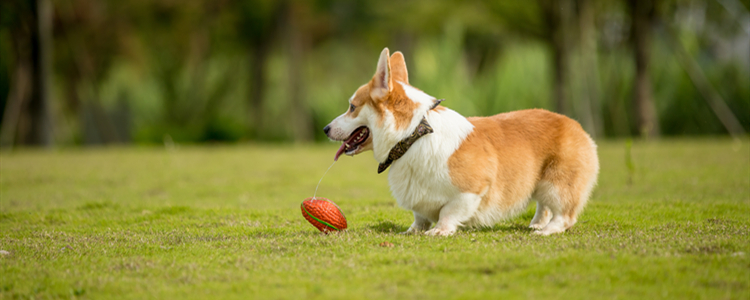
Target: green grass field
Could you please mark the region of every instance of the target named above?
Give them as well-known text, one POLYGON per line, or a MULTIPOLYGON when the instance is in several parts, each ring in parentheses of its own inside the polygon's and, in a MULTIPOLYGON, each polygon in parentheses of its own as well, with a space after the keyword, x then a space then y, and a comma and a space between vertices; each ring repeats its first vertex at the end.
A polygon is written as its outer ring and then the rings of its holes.
POLYGON ((337 145, 294 146, 256 145, 161 148, 111 148, 46 151, 28 150, 0 154, 0 250, 0 299, 56 298, 214 299, 294 299, 479 298, 521 298, 596 299, 601 298, 750 299, 750 145, 749 140, 699 139, 695 140, 666 140, 656 143, 635 142, 632 148, 632 169, 627 165, 625 141, 601 141, 599 149, 601 169, 598 187, 576 226, 564 234, 546 237, 533 235, 526 227, 533 215, 534 204, 521 216, 490 228, 464 229, 447 238, 396 234, 411 225, 411 212, 398 208, 389 192, 386 174, 376 175, 377 165, 370 153, 353 158, 343 157, 324 178, 317 195, 334 200, 346 214, 351 229, 339 234, 322 235, 302 218, 299 206, 303 199, 311 196, 319 179, 331 162, 337 145), (381 242, 393 243, 393 247, 380 247, 381 242))

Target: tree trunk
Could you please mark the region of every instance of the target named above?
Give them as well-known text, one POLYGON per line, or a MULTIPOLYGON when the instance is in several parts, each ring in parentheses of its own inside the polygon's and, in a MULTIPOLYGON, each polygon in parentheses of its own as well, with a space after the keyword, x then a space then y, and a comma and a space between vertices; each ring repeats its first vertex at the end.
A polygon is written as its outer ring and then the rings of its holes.
POLYGON ((2 131, 0 131, 0 147, 10 149, 14 145, 18 123, 25 105, 24 104, 30 90, 29 69, 26 59, 21 59, 17 56, 17 60, 13 77, 12 85, 9 92, 2 120, 2 131))
POLYGON ((546 21, 548 38, 552 49, 553 83, 553 100, 556 112, 569 116, 568 91, 569 61, 569 51, 567 30, 572 8, 570 0, 538 0, 546 21))
POLYGON ((252 31, 255 33, 249 36, 249 42, 250 85, 248 107, 247 106, 249 120, 246 125, 249 129, 250 138, 257 139, 263 137, 264 125, 266 121, 266 83, 267 63, 273 43, 279 34, 282 25, 289 17, 290 1, 278 1, 272 8, 269 14, 270 19, 264 20, 262 25, 255 24, 263 29, 252 31))
POLYGON ((251 71, 250 94, 248 111, 249 109, 249 115, 252 119, 250 124, 252 137, 257 138, 262 134, 264 119, 265 108, 264 103, 266 80, 265 76, 266 72, 266 63, 268 56, 268 52, 269 44, 262 42, 255 45, 251 50, 251 57, 250 61, 251 65, 251 71))
POLYGON ((601 116, 601 111, 599 95, 599 79, 597 67, 597 51, 594 13, 594 9, 592 0, 578 0, 578 12, 579 30, 581 74, 583 89, 580 95, 581 103, 580 113, 583 127, 592 137, 603 136, 603 128, 601 116))
POLYGON ((653 101, 651 82, 649 71, 650 66, 652 29, 655 16, 655 9, 653 0, 629 0, 629 4, 632 17, 632 31, 633 47, 636 69, 636 73, 633 105, 638 133, 645 138, 658 137, 660 132, 658 118, 653 101))
POLYGON ((304 100, 304 71, 305 65, 304 56, 308 47, 310 42, 303 31, 304 29, 300 19, 304 10, 301 3, 293 1, 288 4, 287 24, 288 28, 288 41, 287 43, 289 56, 288 69, 292 127, 293 137, 296 142, 308 142, 313 140, 313 124, 309 109, 304 100))
POLYGON ((569 115, 567 107, 568 100, 567 99, 567 80, 566 75, 568 68, 568 64, 566 60, 566 52, 564 42, 559 42, 557 38, 553 42, 553 68, 554 80, 553 82, 554 86, 553 91, 555 107, 556 112, 565 115, 569 115))
POLYGON ((31 49, 32 87, 28 107, 30 122, 30 126, 29 130, 26 134, 24 141, 31 145, 49 147, 52 143, 49 102, 50 104, 50 63, 52 43, 52 6, 49 0, 37 0, 32 2, 32 12, 34 15, 33 28, 31 31, 31 49))

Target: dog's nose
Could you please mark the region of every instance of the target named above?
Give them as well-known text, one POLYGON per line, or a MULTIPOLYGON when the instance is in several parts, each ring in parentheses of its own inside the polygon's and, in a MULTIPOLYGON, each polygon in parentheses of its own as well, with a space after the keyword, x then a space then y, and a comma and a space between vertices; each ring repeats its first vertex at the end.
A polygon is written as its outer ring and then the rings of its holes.
POLYGON ((328 125, 324 127, 323 130, 326 135, 328 135, 328 134, 330 130, 330 125, 328 125))

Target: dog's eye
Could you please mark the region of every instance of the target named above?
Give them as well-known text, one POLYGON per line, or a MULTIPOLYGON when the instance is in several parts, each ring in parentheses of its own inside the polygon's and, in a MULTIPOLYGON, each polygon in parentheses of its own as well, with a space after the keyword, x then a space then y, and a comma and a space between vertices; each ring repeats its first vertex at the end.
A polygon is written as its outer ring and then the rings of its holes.
POLYGON ((354 105, 350 103, 350 106, 349 111, 352 112, 355 110, 355 106, 354 105))

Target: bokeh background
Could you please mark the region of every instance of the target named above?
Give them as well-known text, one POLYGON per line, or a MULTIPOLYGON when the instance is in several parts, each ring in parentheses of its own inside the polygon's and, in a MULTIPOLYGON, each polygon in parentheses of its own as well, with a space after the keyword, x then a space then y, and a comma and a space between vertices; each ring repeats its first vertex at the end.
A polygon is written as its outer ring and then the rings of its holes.
POLYGON ((326 140, 320 129, 330 120, 347 109, 347 99, 357 87, 372 78, 379 53, 385 47, 405 53, 411 83, 434 96, 447 99, 443 104, 465 115, 489 115, 517 109, 543 108, 563 113, 577 120, 596 138, 639 136, 645 138, 687 135, 744 135, 750 128, 750 0, 600 0, 472 1, 220 0, 2 0, 0 10, 0 145, 7 148, 22 145, 52 146, 117 144, 122 143, 155 144, 255 141, 309 142, 326 140))

